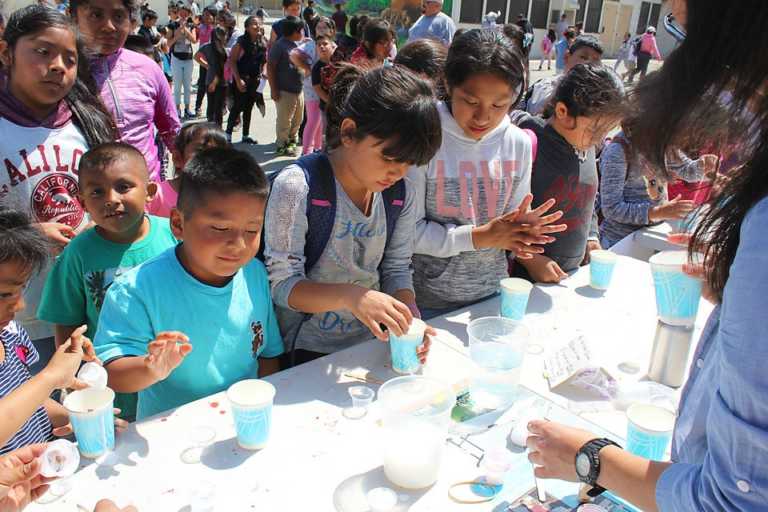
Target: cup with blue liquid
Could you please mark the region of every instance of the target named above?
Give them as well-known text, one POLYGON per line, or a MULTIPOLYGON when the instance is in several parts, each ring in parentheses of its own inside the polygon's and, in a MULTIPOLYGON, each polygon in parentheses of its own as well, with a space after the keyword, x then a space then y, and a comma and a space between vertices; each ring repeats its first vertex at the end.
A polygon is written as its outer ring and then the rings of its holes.
POLYGON ((658 315, 661 321, 671 326, 690 326, 694 324, 697 315, 702 289, 702 281, 683 272, 683 267, 689 260, 687 251, 683 250, 663 251, 656 254, 649 259, 650 266, 654 283, 658 315))
POLYGON ((233 384, 227 391, 227 396, 232 409, 237 437, 237 442, 240 447, 247 450, 257 450, 265 447, 269 438, 271 425, 273 403, 276 390, 272 384, 266 381, 258 379, 246 379, 233 384))
POLYGON ((518 321, 523 319, 526 311, 529 298, 533 285, 528 280, 517 278, 505 278, 500 281, 501 295, 501 316, 507 318, 518 321))
POLYGON ((86 458, 95 459, 113 450, 115 445, 114 414, 113 406, 115 394, 110 388, 87 388, 67 394, 63 404, 68 413, 78 446, 81 455, 86 458))
POLYGON ((617 259, 617 255, 611 251, 605 250, 594 250, 589 252, 590 260, 590 286, 597 290, 606 290, 609 288, 617 259))
POLYGON ((650 460, 659 461, 665 460, 667 448, 672 438, 676 417, 674 412, 662 406, 644 403, 634 403, 627 410, 628 425, 626 449, 631 453, 650 460))
POLYGON ((393 371, 402 374, 416 374, 422 366, 417 352, 418 347, 422 345, 427 325, 420 319, 414 318, 407 332, 401 336, 397 336, 390 331, 389 340, 392 367, 393 371))

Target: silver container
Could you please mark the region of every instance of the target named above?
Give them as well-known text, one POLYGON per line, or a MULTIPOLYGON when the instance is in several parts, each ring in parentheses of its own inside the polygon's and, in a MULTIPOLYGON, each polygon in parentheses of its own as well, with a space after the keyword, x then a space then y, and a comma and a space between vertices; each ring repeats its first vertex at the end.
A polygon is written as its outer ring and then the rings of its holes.
POLYGON ((693 327, 673 326, 658 321, 648 374, 651 380, 670 387, 680 387, 683 383, 693 336, 693 327))

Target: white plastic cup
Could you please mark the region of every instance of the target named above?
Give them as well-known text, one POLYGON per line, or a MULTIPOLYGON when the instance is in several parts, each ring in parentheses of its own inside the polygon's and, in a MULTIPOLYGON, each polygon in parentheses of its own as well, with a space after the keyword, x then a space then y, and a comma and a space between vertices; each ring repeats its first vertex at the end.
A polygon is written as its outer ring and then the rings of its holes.
POLYGON ((595 289, 600 290, 608 290, 617 259, 617 255, 611 251, 605 250, 594 250, 589 252, 590 258, 590 286, 595 289))
POLYGON ((81 367, 76 377, 87 384, 92 388, 99 389, 103 389, 107 387, 108 377, 107 371, 99 364, 92 362, 88 362, 81 367))
POLYGON ((45 477, 50 478, 66 478, 74 474, 78 467, 80 462, 80 456, 76 445, 65 439, 58 439, 49 443, 40 458, 41 462, 40 474, 45 477))
POLYGON ((367 414, 368 408, 371 404, 375 395, 374 390, 366 386, 353 386, 348 389, 352 404, 353 405, 342 413, 349 419, 359 419, 363 417, 367 414))
POLYGON ((691 326, 695 323, 702 291, 702 281, 686 274, 682 271, 682 266, 689 261, 687 251, 681 250, 677 251, 662 251, 653 256, 649 260, 654 283, 658 315, 661 321, 669 325, 678 326, 691 326))
POLYGON ((666 450, 671 440, 676 418, 674 412, 661 406, 643 403, 635 403, 627 409, 628 428, 626 449, 631 453, 650 460, 661 461, 665 459, 666 450))
POLYGON ((263 449, 269 439, 273 403, 276 390, 272 384, 266 381, 257 379, 246 379, 233 384, 227 391, 227 396, 232 408, 237 436, 238 445, 243 448, 249 450, 263 449))
POLYGON ((115 394, 110 388, 98 389, 92 387, 67 394, 63 404, 69 414, 69 418, 78 444, 78 448, 82 456, 88 458, 97 458, 114 449, 115 439, 113 406, 115 394))
POLYGON ((526 311, 530 293, 533 287, 532 283, 524 279, 518 278, 505 278, 500 281, 501 295, 501 316, 507 318, 514 320, 522 320, 526 311))
POLYGON ((411 323, 408 332, 401 336, 397 336, 392 333, 389 336, 389 341, 391 356, 392 370, 401 374, 414 374, 421 368, 421 364, 417 352, 418 347, 422 345, 426 328, 426 324, 420 319, 414 318, 411 323))

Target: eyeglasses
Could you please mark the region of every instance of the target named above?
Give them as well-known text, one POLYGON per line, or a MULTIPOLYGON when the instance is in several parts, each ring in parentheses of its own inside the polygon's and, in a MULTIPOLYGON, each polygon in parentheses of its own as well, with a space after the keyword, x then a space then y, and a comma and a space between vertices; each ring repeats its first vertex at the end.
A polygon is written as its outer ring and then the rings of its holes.
POLYGON ((663 24, 666 31, 678 42, 683 42, 686 37, 686 33, 684 29, 676 22, 672 13, 669 13, 664 17, 663 24))

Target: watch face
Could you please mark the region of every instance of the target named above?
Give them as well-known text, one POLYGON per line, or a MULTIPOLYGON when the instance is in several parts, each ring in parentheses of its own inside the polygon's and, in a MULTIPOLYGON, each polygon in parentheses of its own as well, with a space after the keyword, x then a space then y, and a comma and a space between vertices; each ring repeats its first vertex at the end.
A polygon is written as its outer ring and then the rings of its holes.
POLYGON ((585 478, 589 475, 591 466, 589 458, 585 453, 579 453, 576 458, 576 471, 579 477, 585 478))

